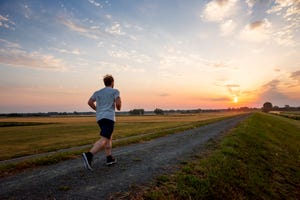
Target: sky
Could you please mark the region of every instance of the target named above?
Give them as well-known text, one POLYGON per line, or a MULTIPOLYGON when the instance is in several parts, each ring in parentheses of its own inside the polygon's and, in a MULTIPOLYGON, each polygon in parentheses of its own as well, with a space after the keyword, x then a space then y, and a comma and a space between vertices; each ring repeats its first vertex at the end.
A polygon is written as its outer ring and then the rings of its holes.
POLYGON ((48 0, 39 1, 25 0, 0 0, 0 113, 27 112, 76 112, 93 111, 88 107, 87 102, 93 92, 104 87, 102 77, 107 74, 112 74, 115 80, 115 87, 120 91, 123 111, 141 108, 146 110, 163 109, 214 109, 246 107, 261 107, 267 100, 275 106, 300 106, 300 1, 296 0, 127 0, 74 0, 70 1, 48 0))

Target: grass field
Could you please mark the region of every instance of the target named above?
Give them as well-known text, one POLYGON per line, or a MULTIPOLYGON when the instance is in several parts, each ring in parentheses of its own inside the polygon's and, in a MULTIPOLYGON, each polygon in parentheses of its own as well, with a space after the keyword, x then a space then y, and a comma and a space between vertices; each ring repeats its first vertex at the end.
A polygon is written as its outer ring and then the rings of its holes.
POLYGON ((274 115, 260 113, 256 113, 217 142, 210 142, 208 148, 210 151, 200 153, 193 162, 186 162, 182 167, 180 171, 174 174, 159 177, 153 185, 138 192, 131 194, 130 199, 237 199, 300 199, 300 121, 298 121, 274 115))
MULTIPOLYGON (((8 118, 0 118, 0 160, 3 160, 28 155, 32 155, 82 145, 91 144, 100 137, 98 136, 99 129, 95 121, 95 116, 83 116, 81 117, 30 117, 8 118)), ((240 114, 239 113, 229 112, 221 112, 219 113, 211 113, 187 115, 188 114, 175 115, 143 116, 118 116, 113 138, 116 139, 149 133, 162 132, 167 132, 171 129, 173 131, 191 128, 195 126, 199 126, 204 121, 240 114)))

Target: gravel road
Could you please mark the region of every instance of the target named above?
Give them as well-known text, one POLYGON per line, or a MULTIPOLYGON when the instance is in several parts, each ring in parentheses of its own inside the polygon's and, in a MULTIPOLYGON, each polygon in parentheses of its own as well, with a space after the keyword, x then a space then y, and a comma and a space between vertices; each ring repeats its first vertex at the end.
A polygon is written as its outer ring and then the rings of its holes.
POLYGON ((250 115, 243 115, 213 123, 208 125, 159 138, 146 142, 113 149, 113 154, 118 160, 117 164, 109 167, 105 165, 105 157, 103 152, 99 153, 96 157, 93 164, 94 171, 92 172, 85 170, 81 159, 68 160, 57 164, 36 169, 29 171, 10 177, 2 178, 0 182, 0 199, 98 199, 109 199, 112 193, 129 191, 132 186, 148 183, 156 176, 170 172, 175 166, 200 150, 207 141, 236 126, 250 115))

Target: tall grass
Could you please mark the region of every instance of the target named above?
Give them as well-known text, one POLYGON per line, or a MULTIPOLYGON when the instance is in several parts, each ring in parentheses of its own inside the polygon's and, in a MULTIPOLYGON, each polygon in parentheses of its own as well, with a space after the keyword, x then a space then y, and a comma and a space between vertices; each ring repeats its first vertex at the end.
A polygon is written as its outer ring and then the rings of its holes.
MULTIPOLYGON (((11 121, 20 122, 27 125, 33 123, 37 123, 36 125, 30 126, 0 127, 0 159, 5 159, 35 154, 88 144, 91 144, 99 138, 99 129, 95 121, 95 117, 55 117, 50 118, 38 117, 32 117, 30 118, 2 118, 0 121, 4 124, 8 122, 13 125, 11 121)), ((118 116, 113 139, 122 139, 114 142, 114 146, 121 146, 148 140, 170 134, 200 126, 229 117, 237 115, 242 113, 226 112, 221 113, 211 113, 187 115, 188 114, 178 115, 154 116, 118 116)), ((75 158, 87 149, 81 149, 64 152, 59 152, 47 156, 36 158, 31 158, 17 163, 5 164, 0 165, 0 177, 6 176, 17 173, 26 169, 56 163, 65 160, 75 158)))
POLYGON ((260 113, 256 113, 238 127, 231 131, 215 148, 209 155, 204 158, 191 162, 184 166, 180 171, 173 175, 160 177, 153 186, 140 193, 133 193, 127 198, 136 199, 300 199, 300 125, 299 121, 284 118, 260 113))
MULTIPOLYGON (((0 127, 0 160, 2 160, 41 153, 48 152, 71 147, 92 144, 95 140, 99 138, 99 129, 95 121, 94 115, 89 117, 52 117, 48 118, 44 117, 14 118, 0 118, 0 124, 4 125, 4 127, 0 127), (16 126, 21 124, 26 125, 27 126, 16 126), (11 125, 6 128, 5 125, 11 125)), ((224 113, 209 113, 194 115, 177 115, 155 116, 118 116, 113 137, 113 139, 117 139, 149 133, 153 133, 180 127, 192 128, 195 124, 206 120, 235 115, 238 113, 224 113)))

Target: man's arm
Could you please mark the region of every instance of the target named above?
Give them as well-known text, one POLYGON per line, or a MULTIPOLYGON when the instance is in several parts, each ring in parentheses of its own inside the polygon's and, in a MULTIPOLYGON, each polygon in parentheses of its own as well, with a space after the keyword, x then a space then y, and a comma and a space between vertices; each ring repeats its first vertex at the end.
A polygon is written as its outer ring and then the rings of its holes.
POLYGON ((92 109, 96 111, 96 107, 95 102, 97 100, 95 100, 91 98, 90 98, 88 102, 88 104, 92 109))
POLYGON ((118 111, 122 110, 121 109, 121 98, 119 97, 118 96, 115 100, 115 104, 118 111))

